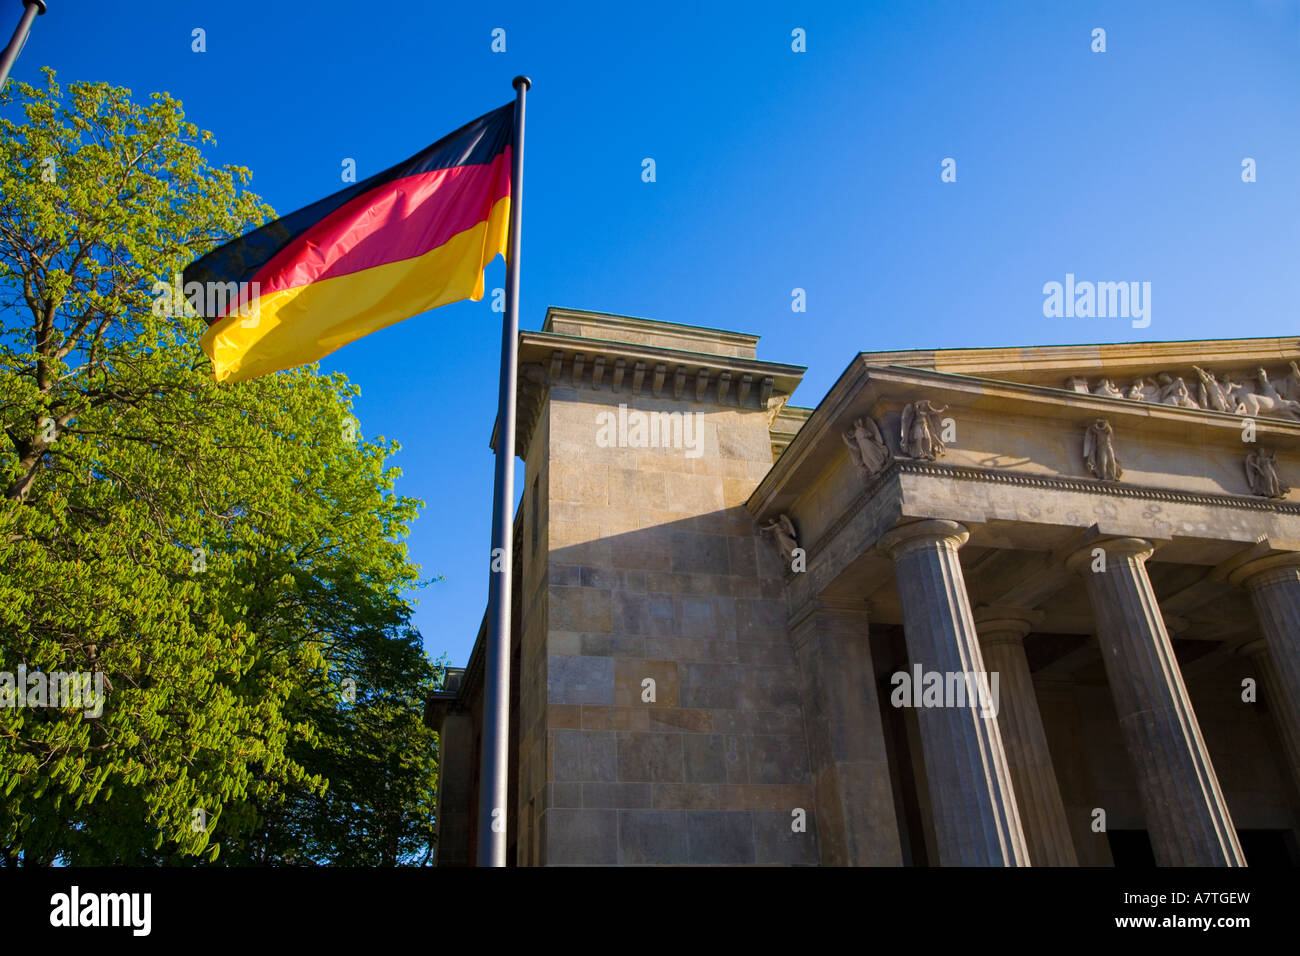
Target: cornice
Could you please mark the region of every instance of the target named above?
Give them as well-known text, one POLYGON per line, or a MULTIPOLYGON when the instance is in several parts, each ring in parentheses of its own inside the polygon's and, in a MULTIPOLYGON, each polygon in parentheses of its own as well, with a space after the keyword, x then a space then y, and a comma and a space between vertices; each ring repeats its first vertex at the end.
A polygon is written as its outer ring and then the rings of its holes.
POLYGON ((903 460, 895 462, 904 473, 1006 484, 1032 488, 1100 494, 1107 496, 1216 507, 1229 507, 1243 510, 1300 515, 1300 502, 1289 502, 1252 496, 1227 493, 1195 492, 1070 476, 1035 475, 972 466, 952 465, 939 462, 903 460))
POLYGON ((1221 365, 1256 362, 1288 361, 1300 355, 1300 336, 1260 338, 1058 345, 1054 346, 1010 347, 864 352, 859 357, 868 365, 899 365, 942 372, 988 377, 1003 375, 1020 376, 1026 379, 1040 375, 1053 377, 1063 373, 1096 374, 1137 369, 1160 364, 1194 362, 1221 365))
MULTIPOLYGON (((613 396, 648 396, 688 402, 768 411, 773 419, 801 381, 805 367, 735 356, 677 350, 649 345, 544 332, 525 332, 520 335, 516 438, 516 456, 524 458, 550 390, 557 387, 584 389, 613 396)), ((495 449, 497 438, 495 425, 490 445, 495 449)))
POLYGON ((536 360, 537 356, 558 350, 570 356, 585 353, 593 357, 604 356, 608 361, 623 358, 626 362, 645 361, 647 365, 656 364, 695 366, 728 371, 737 374, 767 375, 791 379, 796 386, 807 368, 803 366, 769 362, 752 358, 678 349, 592 337, 544 332, 522 332, 520 338, 521 361, 536 360))
MULTIPOLYGON (((556 307, 549 307, 541 332, 553 334, 569 334, 556 331, 556 323, 569 323, 607 330, 628 335, 655 335, 683 339, 694 339, 704 344, 711 344, 737 350, 737 354, 745 353, 753 358, 760 336, 753 334, 702 326, 686 325, 638 317, 556 307)), ((596 336, 584 336, 584 338, 600 338, 596 336)), ((619 337, 616 341, 628 341, 619 337)))

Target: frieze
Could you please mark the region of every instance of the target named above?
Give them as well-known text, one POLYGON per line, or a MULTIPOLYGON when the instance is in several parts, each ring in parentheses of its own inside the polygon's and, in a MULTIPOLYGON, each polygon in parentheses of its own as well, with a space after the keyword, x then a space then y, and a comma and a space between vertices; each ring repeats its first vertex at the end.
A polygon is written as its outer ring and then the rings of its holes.
POLYGON ((1218 374, 1194 364, 1184 373, 1164 371, 1149 375, 1140 375, 1126 383, 1103 377, 1091 380, 1081 376, 1070 377, 1064 384, 1066 390, 1103 397, 1192 409, 1210 410, 1249 417, 1276 418, 1291 421, 1300 420, 1300 367, 1292 360, 1286 370, 1276 370, 1271 374, 1262 366, 1218 374))

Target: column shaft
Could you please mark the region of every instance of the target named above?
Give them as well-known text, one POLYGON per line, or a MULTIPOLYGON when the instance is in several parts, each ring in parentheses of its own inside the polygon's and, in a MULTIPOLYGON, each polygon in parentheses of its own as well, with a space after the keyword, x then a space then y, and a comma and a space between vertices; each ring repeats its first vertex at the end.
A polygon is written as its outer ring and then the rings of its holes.
POLYGON ((1290 556, 1280 565, 1265 559, 1271 567, 1252 573, 1236 578, 1249 589, 1266 647, 1251 657, 1261 668, 1261 683, 1264 697, 1282 741, 1288 766, 1296 785, 1300 790, 1300 575, 1299 556, 1290 556))
MULTIPOLYGON (((979 700, 970 695, 960 706, 922 706, 917 714, 932 805, 940 865, 1030 865, 997 717, 982 713, 979 700)), ((947 681, 952 675, 986 676, 957 550, 969 535, 963 527, 951 521, 922 521, 896 528, 880 543, 893 557, 903 612, 906 641, 911 663, 926 672, 936 672, 947 681)))
POLYGON ((982 609, 976 614, 984 662, 990 673, 999 675, 999 702, 998 721, 1031 861, 1034 866, 1076 866, 1077 861, 1023 643, 1029 625, 1026 619, 1009 619, 1004 612, 981 613, 988 609, 982 609))
POLYGON ((1069 559, 1070 566, 1082 574, 1094 615, 1101 652, 1125 743, 1135 772, 1156 861, 1161 866, 1235 866, 1246 865, 1233 824, 1189 698, 1144 564, 1154 547, 1147 541, 1125 538, 1087 545, 1069 559), (1104 564, 1093 571, 1098 562, 1097 547, 1104 551, 1104 564))

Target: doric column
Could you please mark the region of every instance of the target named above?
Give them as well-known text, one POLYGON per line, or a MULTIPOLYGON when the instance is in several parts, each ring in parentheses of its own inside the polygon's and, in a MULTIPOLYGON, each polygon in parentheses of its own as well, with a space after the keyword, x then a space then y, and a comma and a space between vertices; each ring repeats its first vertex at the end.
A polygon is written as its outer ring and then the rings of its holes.
POLYGON ((901 866, 901 847, 869 640, 867 609, 864 602, 847 605, 820 599, 796 616, 791 625, 801 677, 801 689, 815 798, 818 841, 823 865, 872 866, 901 866))
POLYGON ((1263 644, 1244 648, 1259 668, 1264 699, 1273 717, 1286 752, 1287 763, 1298 788, 1300 788, 1300 553, 1287 553, 1263 558, 1247 563, 1230 575, 1231 582, 1244 586, 1250 594, 1262 632, 1263 644))
POLYGON ((1031 861, 1034 866, 1076 866, 1077 861, 1025 651, 1024 639, 1042 614, 1027 609, 987 607, 977 609, 974 615, 985 666, 990 675, 998 675, 998 721, 1031 861))
MULTIPOLYGON (((917 715, 931 800, 940 865, 1030 865, 996 715, 983 712, 977 695, 971 695, 959 706, 920 707, 917 715)), ((893 558, 910 662, 925 672, 937 672, 947 684, 951 677, 969 675, 971 687, 986 674, 957 551, 970 536, 964 526, 948 520, 924 520, 894 528, 879 544, 893 558)))
POLYGON ((1091 542, 1068 557, 1067 565, 1083 576, 1093 613, 1101 652, 1125 743, 1135 772, 1156 861, 1160 865, 1241 866, 1246 862, 1190 701, 1144 563, 1154 550, 1152 543, 1134 537, 1091 542))

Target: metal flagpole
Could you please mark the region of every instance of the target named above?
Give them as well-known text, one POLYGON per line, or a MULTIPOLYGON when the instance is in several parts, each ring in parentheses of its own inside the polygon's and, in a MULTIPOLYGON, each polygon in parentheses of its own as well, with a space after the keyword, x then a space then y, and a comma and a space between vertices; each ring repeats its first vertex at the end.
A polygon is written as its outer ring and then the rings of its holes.
POLYGON ((0 91, 4 87, 14 62, 24 46, 34 19, 37 15, 43 15, 46 11, 46 3, 42 0, 23 0, 25 9, 8 45, 0 53, 0 91))
POLYGON ((512 160, 507 270, 502 345, 493 516, 488 643, 486 649, 485 700, 477 838, 477 864, 481 866, 506 866, 508 779, 513 518, 513 473, 515 456, 518 322, 525 103, 525 94, 532 84, 527 76, 517 76, 512 82, 517 93, 512 160))

